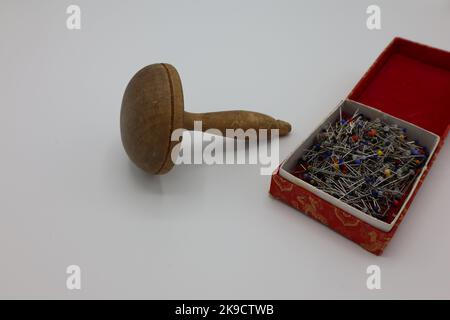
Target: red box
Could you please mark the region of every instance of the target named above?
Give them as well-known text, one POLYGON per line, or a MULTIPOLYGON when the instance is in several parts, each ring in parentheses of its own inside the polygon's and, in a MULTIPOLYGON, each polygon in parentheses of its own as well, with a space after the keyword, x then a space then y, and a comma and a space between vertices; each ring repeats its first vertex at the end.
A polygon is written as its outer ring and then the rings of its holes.
POLYGON ((407 122, 412 127, 416 127, 418 134, 422 133, 435 143, 435 147, 422 171, 410 192, 396 218, 391 225, 379 226, 368 218, 357 214, 351 210, 347 210, 345 205, 340 205, 313 187, 309 187, 288 177, 283 167, 288 161, 292 155, 286 159, 274 173, 271 180, 270 191, 271 195, 345 236, 373 254, 380 255, 394 235, 441 148, 450 128, 450 52, 445 51, 400 38, 395 38, 381 54, 351 92, 343 104, 360 104, 365 105, 368 112, 377 112, 384 115, 394 121, 407 122))

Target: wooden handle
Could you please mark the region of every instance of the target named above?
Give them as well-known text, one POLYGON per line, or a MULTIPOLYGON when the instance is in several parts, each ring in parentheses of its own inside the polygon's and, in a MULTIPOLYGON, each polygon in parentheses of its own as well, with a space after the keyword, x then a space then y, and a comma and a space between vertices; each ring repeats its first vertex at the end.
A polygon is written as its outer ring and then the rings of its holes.
POLYGON ((254 129, 258 132, 259 129, 279 129, 279 136, 286 136, 291 130, 291 125, 287 122, 281 120, 277 120, 265 114, 255 112, 238 110, 232 111, 213 112, 205 113, 196 113, 184 112, 184 128, 190 130, 194 130, 194 121, 202 121, 202 129, 203 131, 214 128, 215 129, 219 129, 224 135, 227 129, 242 129, 245 131, 248 129, 254 129))

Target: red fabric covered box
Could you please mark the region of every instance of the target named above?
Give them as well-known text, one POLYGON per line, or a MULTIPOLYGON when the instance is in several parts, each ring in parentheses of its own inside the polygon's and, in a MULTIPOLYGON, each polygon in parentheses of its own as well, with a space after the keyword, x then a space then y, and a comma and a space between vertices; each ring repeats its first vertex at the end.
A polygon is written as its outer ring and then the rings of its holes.
POLYGON ((441 50, 400 38, 395 38, 382 53, 348 96, 318 127, 279 167, 272 176, 270 190, 271 195, 345 236, 373 254, 380 255, 394 235, 441 148, 449 130, 450 110, 450 52, 441 50), (398 212, 392 221, 384 222, 360 211, 301 180, 291 173, 292 166, 298 159, 304 149, 311 145, 312 140, 324 125, 334 120, 341 111, 352 112, 356 108, 369 117, 379 117, 387 122, 406 127, 412 138, 417 139, 430 150, 429 158, 404 198, 398 212))

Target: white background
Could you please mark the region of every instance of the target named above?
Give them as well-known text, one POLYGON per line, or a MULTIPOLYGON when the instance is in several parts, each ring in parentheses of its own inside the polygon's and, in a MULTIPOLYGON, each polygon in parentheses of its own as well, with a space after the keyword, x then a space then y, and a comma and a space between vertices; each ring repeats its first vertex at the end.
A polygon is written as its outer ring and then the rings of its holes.
POLYGON ((2 0, 0 4, 0 248, 0 298, 213 298, 450 298, 450 246, 449 147, 444 147, 397 233, 382 257, 377 257, 268 195, 270 176, 260 176, 257 165, 182 165, 164 176, 149 176, 134 167, 125 155, 120 139, 119 124, 120 103, 125 86, 134 73, 146 64, 166 61, 176 66, 183 80, 186 110, 197 112, 242 108, 266 113, 292 122, 293 133, 280 141, 280 157, 285 158, 352 88, 386 45, 397 35, 445 49, 450 50, 450 1, 376 1, 382 10, 382 31, 369 31, 366 27, 366 9, 373 1, 246 1, 238 0, 216 1, 32 1, 2 0), (70 3, 80 5, 82 12, 82 30, 67 31, 65 10, 70 3), (76 264, 82 268, 82 291, 66 290, 66 266, 76 264), (366 267, 372 264, 380 265, 382 273, 381 290, 366 289, 366 267))

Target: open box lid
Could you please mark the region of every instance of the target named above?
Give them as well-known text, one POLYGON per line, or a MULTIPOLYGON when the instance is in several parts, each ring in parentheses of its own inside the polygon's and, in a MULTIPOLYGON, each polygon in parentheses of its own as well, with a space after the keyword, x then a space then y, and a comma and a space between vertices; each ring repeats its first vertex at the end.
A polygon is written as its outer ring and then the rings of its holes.
POLYGON ((348 98, 375 108, 421 127, 438 135, 444 140, 449 130, 450 114, 450 52, 441 50, 400 38, 395 38, 382 53, 348 96, 348 98))

